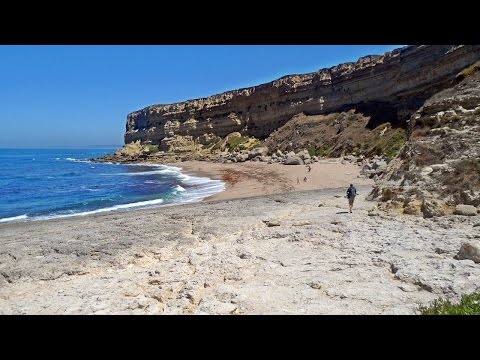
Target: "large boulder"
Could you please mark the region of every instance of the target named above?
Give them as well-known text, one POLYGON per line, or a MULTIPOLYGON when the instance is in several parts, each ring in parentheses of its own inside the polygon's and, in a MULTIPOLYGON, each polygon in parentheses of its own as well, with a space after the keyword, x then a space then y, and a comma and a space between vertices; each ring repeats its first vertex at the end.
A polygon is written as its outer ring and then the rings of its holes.
POLYGON ((415 215, 422 215, 422 211, 421 210, 422 206, 422 202, 421 201, 417 199, 412 199, 414 200, 410 201, 405 205, 404 210, 404 214, 415 215))
POLYGON ((424 199, 422 203, 421 209, 424 218, 438 217, 446 214, 445 209, 445 205, 441 202, 437 200, 433 199, 424 199))
POLYGON ((296 156, 287 156, 283 163, 285 165, 303 165, 303 161, 300 157, 296 156))
POLYGON ((465 259, 473 260, 476 263, 480 263, 480 241, 478 240, 471 240, 466 242, 462 243, 461 247, 459 251, 456 256, 456 258, 460 260, 465 259))
POLYGON ((267 147, 258 147, 251 150, 248 155, 249 159, 253 159, 252 158, 265 156, 267 155, 269 150, 268 149, 267 147))
POLYGON ((300 157, 303 160, 310 159, 311 157, 307 150, 306 151, 305 149, 301 151, 296 154, 296 156, 300 157))
POLYGON ((476 216, 477 214, 477 210, 474 206, 470 205, 469 205, 460 204, 455 207, 454 214, 459 215, 472 216, 476 216))

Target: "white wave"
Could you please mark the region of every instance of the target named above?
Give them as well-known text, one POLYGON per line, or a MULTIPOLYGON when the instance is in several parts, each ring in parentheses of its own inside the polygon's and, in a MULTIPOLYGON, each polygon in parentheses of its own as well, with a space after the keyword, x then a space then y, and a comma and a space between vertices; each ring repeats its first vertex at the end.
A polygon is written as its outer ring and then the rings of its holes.
POLYGON ((188 185, 201 185, 214 182, 221 182, 221 180, 214 180, 206 177, 202 177, 192 176, 184 174, 180 174, 179 178, 183 184, 188 185))
POLYGON ((205 186, 201 186, 196 188, 191 188, 186 191, 182 193, 182 199, 175 201, 178 203, 187 203, 198 202, 208 197, 223 191, 225 190, 225 183, 215 180, 210 180, 213 181, 205 186))
POLYGON ((0 223, 3 222, 8 222, 13 221, 26 219, 28 216, 25 214, 19 216, 4 218, 0 219, 0 223))
POLYGON ((138 176, 153 175, 157 174, 168 175, 175 175, 179 176, 181 174, 179 171, 172 169, 156 169, 158 170, 144 171, 139 172, 123 173, 99 174, 105 176, 138 176))
POLYGON ((174 170, 179 172, 183 169, 179 167, 178 167, 161 164, 143 163, 119 163, 117 164, 128 166, 132 166, 132 167, 136 166, 151 167, 159 169, 167 169, 174 170))
POLYGON ((153 205, 157 205, 162 203, 165 201, 162 199, 157 199, 153 200, 139 202, 126 204, 117 205, 110 207, 89 211, 84 212, 67 214, 57 215, 39 216, 31 219, 34 220, 47 220, 57 218, 62 218, 78 216, 83 216, 112 211, 123 209, 127 209, 137 207, 145 207, 153 205))
POLYGON ((56 157, 55 160, 60 160, 60 158, 56 157))
POLYGON ((175 191, 180 192, 185 192, 186 190, 182 187, 179 185, 178 184, 175 188, 175 191))
POLYGON ((79 159, 67 157, 66 159, 65 157, 65 160, 74 162, 83 163, 92 163, 92 161, 84 159, 79 159))

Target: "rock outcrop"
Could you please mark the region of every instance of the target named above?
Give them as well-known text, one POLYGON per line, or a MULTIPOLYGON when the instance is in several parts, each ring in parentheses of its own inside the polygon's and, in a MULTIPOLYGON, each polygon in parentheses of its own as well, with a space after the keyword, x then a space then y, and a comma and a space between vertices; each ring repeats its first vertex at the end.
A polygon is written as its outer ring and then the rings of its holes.
POLYGON ((398 211, 413 214, 422 213, 424 217, 432 217, 450 214, 475 216, 480 203, 480 63, 477 63, 458 74, 457 79, 459 83, 455 86, 439 92, 426 101, 422 107, 410 118, 408 132, 408 140, 397 157, 390 162, 370 195, 370 199, 382 201, 381 207, 387 210, 398 211))
POLYGON ((126 144, 139 140, 143 143, 161 145, 163 140, 177 135, 190 136, 195 139, 207 134, 223 137, 233 132, 239 132, 243 135, 266 139, 271 133, 285 124, 295 115, 303 112, 307 115, 326 114, 353 108, 371 117, 367 126, 370 130, 387 121, 396 127, 407 119, 409 115, 418 109, 428 97, 451 82, 458 72, 480 59, 480 45, 456 46, 450 45, 409 46, 380 55, 366 56, 353 63, 347 63, 312 73, 286 76, 274 81, 253 87, 230 91, 217 95, 173 104, 153 105, 128 115, 127 120, 125 139, 126 144))

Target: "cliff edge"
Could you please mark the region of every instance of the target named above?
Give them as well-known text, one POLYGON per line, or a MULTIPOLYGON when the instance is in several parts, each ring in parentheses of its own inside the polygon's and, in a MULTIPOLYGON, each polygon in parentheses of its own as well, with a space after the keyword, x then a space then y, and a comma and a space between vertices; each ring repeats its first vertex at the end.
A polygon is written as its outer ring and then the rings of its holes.
POLYGON ((284 125, 296 114, 316 115, 342 111, 354 108, 371 117, 370 128, 387 120, 396 125, 401 125, 419 108, 428 97, 448 84, 458 72, 480 59, 480 45, 423 45, 405 47, 380 55, 365 56, 353 63, 347 63, 306 74, 289 75, 268 83, 252 87, 230 91, 204 98, 163 105, 153 105, 127 115, 125 144, 137 141, 159 145, 161 149, 168 150, 164 140, 176 136, 191 136, 194 140, 205 134, 212 134, 222 138, 235 131, 243 135, 263 139, 284 125))

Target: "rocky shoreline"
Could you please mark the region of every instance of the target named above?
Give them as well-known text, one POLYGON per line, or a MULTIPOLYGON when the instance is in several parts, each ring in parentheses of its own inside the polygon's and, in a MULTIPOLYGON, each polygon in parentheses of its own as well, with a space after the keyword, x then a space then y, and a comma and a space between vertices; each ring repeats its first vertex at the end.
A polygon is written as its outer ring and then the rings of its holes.
POLYGON ((462 243, 475 244, 480 237, 480 228, 477 218, 464 216, 450 216, 428 219, 407 215, 389 216, 367 213, 374 203, 364 200, 371 186, 360 187, 353 214, 348 214, 344 188, 304 191, 125 212, 25 223, 0 224, 2 243, 0 247, 0 314, 415 314, 420 304, 427 304, 439 296, 455 299, 480 288, 480 267, 472 259, 461 260, 459 253, 462 243))

